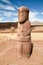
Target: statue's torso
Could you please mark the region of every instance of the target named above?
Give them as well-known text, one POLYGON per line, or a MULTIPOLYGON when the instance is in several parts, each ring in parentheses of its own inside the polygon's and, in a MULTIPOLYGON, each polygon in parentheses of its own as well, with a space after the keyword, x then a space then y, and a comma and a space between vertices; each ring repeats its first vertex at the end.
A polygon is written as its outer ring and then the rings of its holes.
POLYGON ((31 22, 27 21, 26 22, 22 24, 18 23, 18 31, 17 32, 18 36, 25 36, 29 35, 31 30, 30 29, 31 25, 30 27, 30 23, 31 22))

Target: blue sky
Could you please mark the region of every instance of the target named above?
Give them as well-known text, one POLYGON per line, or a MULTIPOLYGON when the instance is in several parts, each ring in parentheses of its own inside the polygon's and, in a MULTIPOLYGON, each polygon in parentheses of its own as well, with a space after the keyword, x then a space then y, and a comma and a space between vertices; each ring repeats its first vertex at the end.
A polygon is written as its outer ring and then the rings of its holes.
POLYGON ((32 22, 36 21, 41 22, 43 22, 43 0, 0 0, 0 22, 17 22, 18 20, 18 8, 22 6, 25 6, 30 9, 29 18, 30 21, 32 22))

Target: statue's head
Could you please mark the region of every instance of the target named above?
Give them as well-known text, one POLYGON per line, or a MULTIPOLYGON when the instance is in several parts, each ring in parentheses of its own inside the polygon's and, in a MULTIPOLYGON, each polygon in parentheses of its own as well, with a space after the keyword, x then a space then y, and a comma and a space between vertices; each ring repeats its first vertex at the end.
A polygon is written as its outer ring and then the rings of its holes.
POLYGON ((29 9, 23 6, 19 8, 18 11, 18 19, 20 23, 25 22, 27 19, 28 21, 29 15, 29 9))

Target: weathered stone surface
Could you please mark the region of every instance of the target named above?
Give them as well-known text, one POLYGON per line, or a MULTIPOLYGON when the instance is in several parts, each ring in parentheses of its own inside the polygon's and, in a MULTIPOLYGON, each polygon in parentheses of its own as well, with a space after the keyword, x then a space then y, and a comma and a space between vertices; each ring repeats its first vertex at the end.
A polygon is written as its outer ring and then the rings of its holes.
POLYGON ((29 15, 28 17, 29 13, 29 9, 23 6, 24 7, 20 7, 18 11, 18 24, 17 37, 17 42, 18 48, 17 48, 19 55, 18 53, 19 57, 23 56, 24 57, 29 57, 30 56, 31 48, 31 25, 29 19, 28 21, 29 15))
POLYGON ((18 22, 20 23, 21 22, 22 23, 26 21, 27 19, 28 21, 29 9, 23 6, 24 7, 20 7, 18 11, 18 22))
POLYGON ((24 36, 26 37, 22 36, 21 37, 17 37, 17 41, 27 42, 25 41, 29 42, 30 41, 31 43, 31 36, 26 36, 28 37, 24 36))
POLYGON ((31 29, 30 21, 27 20, 22 26, 19 22, 18 25, 18 31, 17 35, 19 36, 24 35, 22 36, 27 36, 29 33, 30 35, 31 29))
POLYGON ((27 42, 22 42, 23 46, 23 57, 30 57, 31 49, 30 51, 31 47, 30 40, 27 42))
POLYGON ((26 57, 30 57, 31 49, 30 51, 31 47, 30 40, 28 41, 24 41, 26 42, 21 41, 17 41, 17 47, 18 57, 23 57, 21 56, 26 57))

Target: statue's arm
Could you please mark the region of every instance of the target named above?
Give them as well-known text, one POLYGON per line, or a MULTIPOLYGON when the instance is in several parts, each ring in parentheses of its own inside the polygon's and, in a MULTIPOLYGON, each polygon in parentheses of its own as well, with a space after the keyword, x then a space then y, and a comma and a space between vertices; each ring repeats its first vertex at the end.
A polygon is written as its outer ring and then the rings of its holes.
POLYGON ((31 23, 29 21, 28 26, 28 34, 32 33, 31 32, 31 23))

